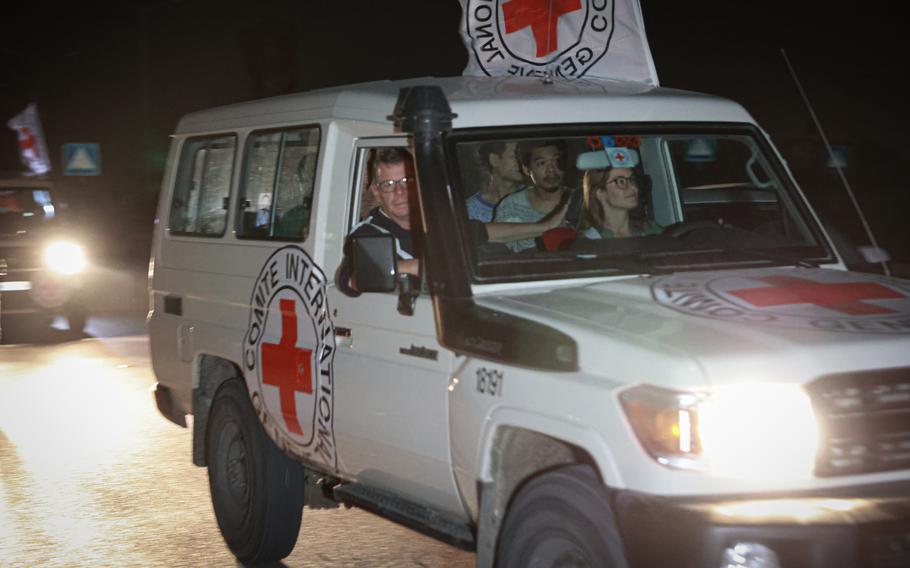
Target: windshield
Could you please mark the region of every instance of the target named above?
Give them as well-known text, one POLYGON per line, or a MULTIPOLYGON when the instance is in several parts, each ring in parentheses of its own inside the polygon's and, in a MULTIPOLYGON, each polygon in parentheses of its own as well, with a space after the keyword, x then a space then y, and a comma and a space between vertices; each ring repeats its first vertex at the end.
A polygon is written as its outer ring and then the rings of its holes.
POLYGON ((57 212, 53 203, 50 191, 44 188, 2 188, 0 192, 0 233, 7 234, 22 233, 40 226, 46 221, 54 217, 57 212))
POLYGON ((646 273, 783 264, 816 264, 831 260, 803 204, 788 185, 776 160, 751 128, 673 129, 602 127, 583 134, 553 136, 538 132, 506 136, 487 130, 474 137, 462 132, 451 139, 457 206, 463 207, 462 227, 479 281, 589 276, 605 273, 646 273))

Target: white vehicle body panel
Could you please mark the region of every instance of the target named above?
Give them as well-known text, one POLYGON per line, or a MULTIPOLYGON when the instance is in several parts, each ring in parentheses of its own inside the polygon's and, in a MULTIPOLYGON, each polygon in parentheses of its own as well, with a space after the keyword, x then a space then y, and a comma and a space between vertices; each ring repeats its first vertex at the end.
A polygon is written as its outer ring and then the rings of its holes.
MULTIPOLYGON (((718 297, 730 301, 716 310, 708 297, 676 303, 673 286, 685 286, 688 275, 599 277, 471 284, 477 306, 543 324, 572 338, 577 343, 577 370, 552 372, 456 353, 440 344, 436 308, 429 293, 419 297, 412 317, 397 312, 398 294, 366 294, 356 299, 343 295, 333 283, 353 212, 352 190, 360 170, 358 148, 406 142, 388 119, 402 86, 434 84, 445 90, 455 114, 453 128, 612 122, 755 124, 747 112, 731 101, 693 93, 608 82, 545 83, 515 79, 448 78, 369 83, 247 103, 194 113, 180 120, 169 157, 155 229, 149 324, 153 365, 159 383, 171 389, 178 408, 193 412, 193 388, 200 386, 200 359, 215 356, 243 369, 244 342, 251 325, 252 296, 269 257, 286 244, 302 251, 326 277, 327 312, 334 330, 332 422, 336 460, 323 460, 316 452, 298 455, 307 465, 332 476, 402 496, 469 524, 477 524, 480 508, 479 482, 492 482, 491 461, 496 433, 507 427, 541 434, 585 452, 608 487, 659 496, 717 496, 817 490, 909 480, 908 470, 797 479, 749 479, 676 469, 659 464, 640 443, 619 402, 623 391, 645 384, 678 391, 757 383, 806 386, 824 375, 909 366, 910 336, 893 321, 854 318, 814 304, 751 311, 734 302, 748 280, 782 276, 837 283, 851 278, 838 258, 818 269, 714 270, 690 288, 705 292, 728 281, 718 297), (303 243, 268 242, 237 238, 234 228, 244 151, 251 131, 299 125, 319 125, 321 136, 309 236, 303 243), (180 149, 189 137, 229 133, 238 137, 225 236, 210 239, 170 234, 167 224, 180 149), (180 297, 182 313, 164 313, 168 298, 180 297)), ((266 428, 280 446, 287 432, 266 428)), ((858 279, 871 287, 883 279, 858 279)), ((910 282, 894 285, 910 293, 910 282)), ((273 306, 268 317, 282 316, 273 306)))
POLYGON ((659 465, 645 454, 626 421, 616 395, 626 387, 647 383, 680 390, 692 387, 774 382, 804 384, 826 374, 852 372, 874 367, 889 368, 905 365, 910 342, 905 333, 884 339, 871 333, 800 329, 703 318, 677 313, 654 302, 652 296, 653 277, 633 277, 580 285, 524 290, 519 286, 478 297, 480 305, 542 321, 570 335, 578 341, 579 372, 570 374, 543 373, 473 360, 464 365, 451 400, 453 458, 461 488, 469 502, 477 497, 468 480, 484 478, 491 433, 503 425, 536 429, 589 450, 608 485, 658 495, 736 494, 832 488, 862 483, 882 483, 907 478, 906 472, 889 472, 854 476, 776 480, 740 479, 679 471, 659 465), (504 374, 501 397, 484 396, 475 390, 476 368, 485 366, 498 369, 504 374))

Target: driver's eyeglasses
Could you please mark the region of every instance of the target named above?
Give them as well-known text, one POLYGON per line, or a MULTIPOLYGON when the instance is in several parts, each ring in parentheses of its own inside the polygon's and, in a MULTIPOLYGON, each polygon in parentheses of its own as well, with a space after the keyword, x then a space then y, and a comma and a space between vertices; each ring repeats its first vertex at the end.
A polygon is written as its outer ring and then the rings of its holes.
POLYGON ((406 192, 415 179, 412 177, 403 177, 403 178, 392 180, 387 180, 374 182, 372 185, 380 191, 384 193, 390 193, 394 191, 396 187, 399 187, 406 192))
POLYGON ((632 175, 627 177, 621 176, 615 178, 604 183, 604 186, 611 183, 615 183, 617 188, 621 190, 625 190, 627 188, 631 185, 638 187, 639 185, 639 176, 635 175, 632 175))

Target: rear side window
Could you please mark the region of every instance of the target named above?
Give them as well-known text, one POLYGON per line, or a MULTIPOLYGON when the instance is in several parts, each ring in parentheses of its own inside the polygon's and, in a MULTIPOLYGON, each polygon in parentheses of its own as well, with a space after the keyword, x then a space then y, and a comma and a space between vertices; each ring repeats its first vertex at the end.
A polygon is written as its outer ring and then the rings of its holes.
POLYGON ((248 138, 243 178, 238 202, 237 235, 242 238, 292 240, 299 241, 307 239, 311 214, 320 136, 320 128, 313 126, 285 130, 254 133, 248 138))
POLYGON ((188 139, 184 144, 181 154, 170 212, 169 227, 172 234, 208 236, 223 236, 226 224, 227 205, 235 156, 236 136, 224 136, 188 139))

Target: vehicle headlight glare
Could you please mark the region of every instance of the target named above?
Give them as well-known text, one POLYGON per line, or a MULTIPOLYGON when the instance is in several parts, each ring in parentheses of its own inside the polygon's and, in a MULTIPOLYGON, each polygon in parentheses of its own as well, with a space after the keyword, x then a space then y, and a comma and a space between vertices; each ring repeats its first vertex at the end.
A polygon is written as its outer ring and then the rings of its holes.
POLYGON ((70 241, 55 241, 47 246, 44 252, 44 260, 47 267, 51 270, 60 274, 71 275, 82 272, 87 267, 87 261, 84 249, 79 245, 70 241))
POLYGON ((711 464, 711 469, 720 473, 741 477, 769 479, 786 479, 810 475, 814 466, 818 442, 818 429, 809 397, 801 388, 793 385, 749 385, 720 390, 712 394, 701 408, 700 421, 700 434, 706 460, 711 464))
POLYGON ((638 386, 621 393, 620 399, 633 430, 647 452, 660 463, 681 469, 700 470, 736 478, 788 479, 810 475, 814 466, 818 442, 818 430, 809 396, 797 385, 753 384, 703 390, 695 393, 682 393, 650 386, 638 386))

